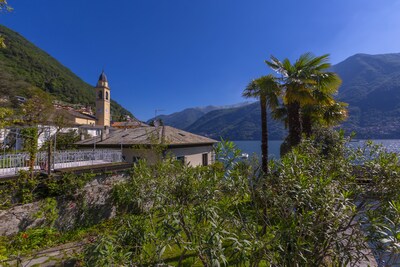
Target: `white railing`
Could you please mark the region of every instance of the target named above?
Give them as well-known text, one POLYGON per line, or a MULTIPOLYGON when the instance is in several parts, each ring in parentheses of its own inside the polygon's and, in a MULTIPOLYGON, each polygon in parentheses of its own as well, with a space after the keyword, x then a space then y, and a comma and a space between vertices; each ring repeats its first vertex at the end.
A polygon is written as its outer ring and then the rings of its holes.
MULTIPOLYGON (((122 162, 122 155, 121 150, 107 149, 97 149, 95 150, 81 150, 57 151, 50 154, 51 160, 50 165, 52 169, 56 169, 72 167, 83 166, 116 162, 122 162)), ((21 170, 28 170, 29 168, 30 158, 28 153, 16 153, 8 154, 4 153, 0 155, 0 177, 15 175, 21 170)), ((34 169, 45 171, 48 169, 48 156, 47 152, 37 152, 34 164, 34 169)))

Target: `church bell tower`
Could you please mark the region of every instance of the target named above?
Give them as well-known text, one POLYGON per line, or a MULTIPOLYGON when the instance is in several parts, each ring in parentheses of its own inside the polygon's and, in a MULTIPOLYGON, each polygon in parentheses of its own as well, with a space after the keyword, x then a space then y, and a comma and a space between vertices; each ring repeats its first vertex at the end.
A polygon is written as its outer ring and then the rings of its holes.
POLYGON ((110 126, 111 115, 110 114, 110 89, 108 85, 108 80, 103 70, 102 72, 97 83, 97 85, 95 89, 96 91, 96 113, 97 125, 102 126, 110 126))

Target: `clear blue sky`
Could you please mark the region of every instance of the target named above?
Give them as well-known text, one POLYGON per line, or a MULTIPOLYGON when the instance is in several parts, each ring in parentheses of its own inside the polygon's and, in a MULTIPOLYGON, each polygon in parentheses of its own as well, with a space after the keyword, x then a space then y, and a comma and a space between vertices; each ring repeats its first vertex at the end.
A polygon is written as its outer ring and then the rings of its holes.
POLYGON ((113 98, 142 120, 152 117, 155 109, 163 109, 165 114, 196 106, 233 104, 244 101, 240 93, 250 80, 269 72, 264 62, 271 54, 279 58, 287 57, 293 59, 305 52, 310 51, 317 55, 331 53, 331 63, 337 63, 356 53, 367 53, 372 54, 400 52, 400 0, 336 0, 332 1, 314 0, 279 0, 129 0, 111 1, 73 0, 67 1, 33 0, 8 0, 15 10, 10 14, 0 14, 0 23, 18 32, 57 59, 88 83, 94 85, 103 67, 109 79, 113 98))

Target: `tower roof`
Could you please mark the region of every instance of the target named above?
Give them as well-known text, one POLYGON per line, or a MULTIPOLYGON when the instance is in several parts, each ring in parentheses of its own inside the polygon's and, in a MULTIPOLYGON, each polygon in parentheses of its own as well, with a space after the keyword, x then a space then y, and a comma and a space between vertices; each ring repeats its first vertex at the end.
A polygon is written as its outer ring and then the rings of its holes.
POLYGON ((103 70, 99 77, 99 81, 106 82, 108 82, 107 78, 104 72, 103 70))

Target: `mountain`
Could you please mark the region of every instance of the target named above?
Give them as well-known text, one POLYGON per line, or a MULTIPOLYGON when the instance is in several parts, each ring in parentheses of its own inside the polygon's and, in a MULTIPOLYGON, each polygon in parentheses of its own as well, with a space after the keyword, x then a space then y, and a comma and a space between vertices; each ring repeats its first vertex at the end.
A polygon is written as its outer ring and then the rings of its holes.
MULTIPOLYGON (((26 96, 30 87, 37 87, 51 94, 54 98, 68 103, 95 106, 95 92, 92 86, 82 80, 59 62, 44 51, 34 45, 19 34, 5 27, 0 25, 0 34, 5 38, 6 48, 0 48, 0 93, 3 97, 14 98, 14 96, 26 96)), ((115 101, 111 100, 111 111, 114 118, 118 118, 122 115, 133 115, 115 101)))
POLYGON ((366 54, 357 54, 346 59, 332 68, 342 79, 343 83, 339 91, 338 99, 349 103, 349 119, 341 126, 349 131, 355 131, 358 138, 400 138, 400 52, 393 54, 370 55, 366 54))
MULTIPOLYGON (((234 108, 222 109, 215 110, 207 113, 184 130, 198 134, 207 136, 218 139, 221 137, 231 140, 261 140, 260 115, 260 108, 259 101, 251 104, 234 108)), ((268 119, 269 139, 281 139, 286 134, 282 123, 274 120, 269 115, 268 119)))
MULTIPOLYGON (((353 131, 357 133, 356 137, 364 139, 377 139, 400 138, 400 53, 396 54, 371 55, 363 54, 356 54, 333 66, 332 71, 337 72, 343 81, 336 99, 349 103, 349 119, 340 126, 348 133, 353 131)), ((167 124, 193 132, 215 138, 223 137, 232 140, 260 140, 260 111, 257 103, 229 109, 217 109, 204 114, 198 113, 197 116, 185 117, 186 112, 180 113, 180 121, 185 121, 184 125, 177 125, 172 121, 164 121, 167 124)), ((269 134, 271 139, 282 139, 286 133, 281 123, 269 119, 269 134)))
POLYGON ((185 129, 191 125, 194 122, 200 118, 204 115, 212 111, 217 110, 221 110, 240 107, 250 104, 252 102, 244 102, 232 105, 218 106, 213 106, 211 105, 203 107, 197 107, 184 109, 184 110, 167 115, 160 115, 147 121, 149 123, 156 119, 161 119, 165 125, 169 125, 181 129, 185 129))
POLYGON ((158 119, 162 120, 165 125, 169 125, 180 129, 184 129, 186 128, 195 121, 197 120, 205 114, 205 112, 196 108, 188 108, 178 112, 176 112, 169 115, 160 115, 147 121, 147 123, 151 123, 154 119, 158 119))

